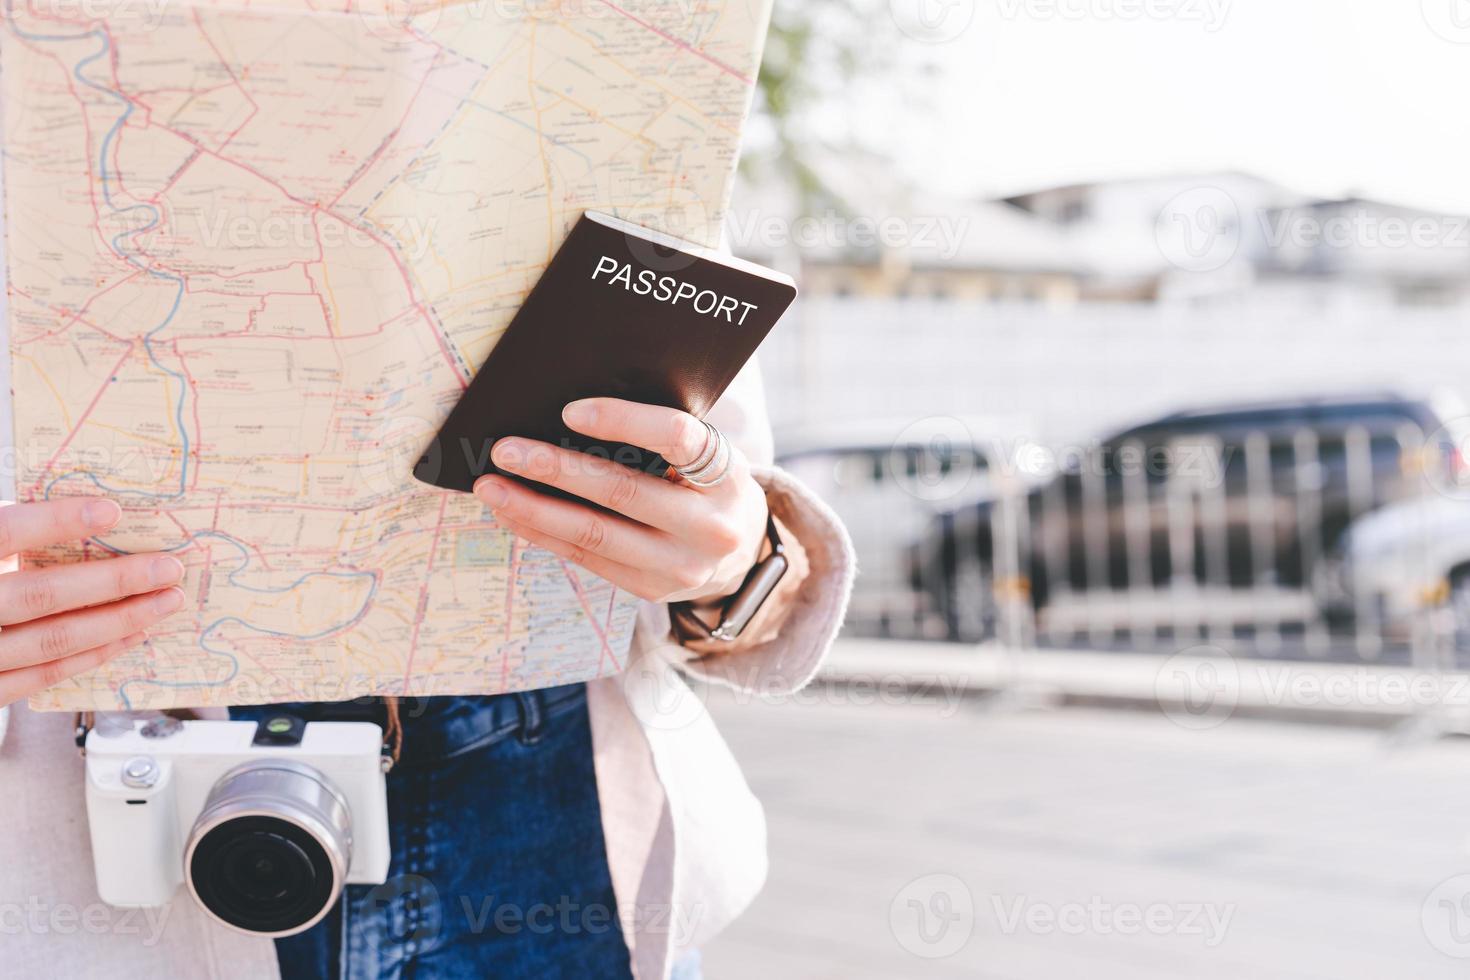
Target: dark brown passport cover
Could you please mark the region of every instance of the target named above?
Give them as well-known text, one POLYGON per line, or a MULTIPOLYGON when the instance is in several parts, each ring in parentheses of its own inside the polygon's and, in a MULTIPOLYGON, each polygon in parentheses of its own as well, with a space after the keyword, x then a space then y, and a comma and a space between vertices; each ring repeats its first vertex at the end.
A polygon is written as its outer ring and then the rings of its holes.
POLYGON ((591 439, 567 428, 560 418, 564 405, 581 397, 608 396, 678 408, 703 418, 797 295, 794 285, 774 272, 763 275, 654 241, 672 241, 619 221, 616 228, 585 214, 576 224, 415 467, 415 478, 441 488, 469 492, 478 476, 499 471, 490 460, 490 448, 498 439, 516 434, 608 458, 649 473, 663 473, 668 464, 655 453, 636 447, 591 439))

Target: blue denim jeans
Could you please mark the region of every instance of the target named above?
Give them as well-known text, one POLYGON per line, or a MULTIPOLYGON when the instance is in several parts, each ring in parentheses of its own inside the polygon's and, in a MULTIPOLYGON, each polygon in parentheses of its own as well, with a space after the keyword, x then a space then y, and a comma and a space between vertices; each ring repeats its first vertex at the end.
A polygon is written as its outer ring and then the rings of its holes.
MULTIPOLYGON (((306 932, 276 942, 283 979, 432 980, 439 978, 564 978, 618 980, 632 976, 607 863, 593 763, 585 686, 578 684, 523 694, 407 700, 400 705, 403 734, 401 757, 387 778, 392 860, 388 881, 381 886, 347 886, 334 912, 306 932)), ((232 717, 253 719, 285 709, 311 721, 331 706, 293 705, 232 708, 232 717)), ((680 968, 698 972, 697 958, 680 968)))

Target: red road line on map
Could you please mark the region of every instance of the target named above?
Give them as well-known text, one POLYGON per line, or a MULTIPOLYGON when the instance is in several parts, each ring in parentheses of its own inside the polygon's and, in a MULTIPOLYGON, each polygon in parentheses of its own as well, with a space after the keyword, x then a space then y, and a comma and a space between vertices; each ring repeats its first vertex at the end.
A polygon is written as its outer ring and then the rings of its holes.
POLYGON ((55 306, 38 299, 19 287, 11 286, 11 293, 23 296, 37 305, 60 316, 71 318, 53 330, 47 330, 36 336, 17 340, 17 344, 37 342, 42 339, 63 333, 73 325, 79 322, 121 343, 131 343, 128 339, 112 333, 84 318, 85 313, 95 301, 115 289, 146 274, 139 269, 90 297, 81 307, 74 311, 55 306))
POLYGON ((231 131, 219 146, 221 150, 230 143, 246 125, 248 125, 259 112, 259 106, 251 97, 211 38, 205 30, 197 8, 193 9, 193 19, 199 32, 219 60, 221 65, 228 74, 234 84, 252 108, 250 113, 235 129, 231 131))
POLYGON ((724 72, 738 79, 747 85, 754 84, 752 79, 701 50, 636 16, 608 0, 598 0, 619 14, 670 42, 677 47, 702 59, 724 72))
POLYGON ((373 165, 398 136, 409 117, 412 109, 426 85, 428 78, 436 71, 438 63, 443 53, 442 48, 434 56, 410 99, 406 102, 404 111, 399 121, 380 142, 370 157, 363 161, 335 197, 329 202, 328 207, 334 206, 373 165))
POLYGON ((224 163, 240 169, 273 187, 288 199, 310 209, 323 212, 347 226, 361 230, 381 246, 399 273, 411 306, 418 311, 429 326, 436 342, 462 388, 468 386, 469 378, 463 374, 446 344, 444 336, 415 295, 406 270, 395 251, 370 227, 356 225, 317 203, 307 201, 291 193, 286 187, 267 175, 244 163, 213 151, 188 135, 165 127, 160 127, 224 163))
MULTIPOLYGON (((31 488, 32 493, 40 489, 45 476, 72 440, 79 432, 82 424, 96 407, 102 396, 106 391, 110 381, 106 381, 93 397, 80 416, 72 429, 62 441, 53 455, 39 471, 37 479, 31 488)), ((130 344, 127 350, 107 374, 108 379, 113 377, 133 352, 134 346, 130 344)))
POLYGON ((424 579, 415 613, 415 618, 405 670, 402 694, 407 697, 412 674, 413 665, 417 649, 419 631, 423 621, 427 603, 429 582, 432 575, 436 549, 444 519, 444 513, 451 495, 445 492, 442 496, 436 524, 429 548, 424 579))
POLYGON ((567 577, 592 629, 601 645, 597 670, 600 675, 604 655, 611 660, 616 670, 621 670, 622 666, 612 651, 604 630, 600 627, 580 582, 565 559, 557 558, 567 577))

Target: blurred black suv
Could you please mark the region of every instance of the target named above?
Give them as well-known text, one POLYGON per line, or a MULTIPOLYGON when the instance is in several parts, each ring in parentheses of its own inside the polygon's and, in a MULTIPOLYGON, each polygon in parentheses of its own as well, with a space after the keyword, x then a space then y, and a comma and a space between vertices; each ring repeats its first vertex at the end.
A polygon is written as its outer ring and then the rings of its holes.
POLYGON ((1453 402, 1381 394, 1236 405, 1174 413, 1126 430, 1061 460, 1056 477, 1025 492, 1009 519, 993 499, 939 513, 908 554, 911 582, 952 641, 977 641, 994 634, 997 584, 1025 591, 1044 622, 1046 609, 1061 593, 1139 595, 1187 582, 1197 589, 1307 590, 1319 559, 1331 551, 1351 521, 1374 508, 1427 491, 1436 481, 1465 484, 1463 414, 1453 402), (1014 560, 996 561, 996 534, 1001 536, 1014 560))

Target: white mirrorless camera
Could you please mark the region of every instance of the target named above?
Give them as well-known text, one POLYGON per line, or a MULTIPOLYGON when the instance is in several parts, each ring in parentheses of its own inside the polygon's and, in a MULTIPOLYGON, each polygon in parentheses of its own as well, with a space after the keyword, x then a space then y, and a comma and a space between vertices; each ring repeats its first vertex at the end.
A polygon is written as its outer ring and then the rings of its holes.
POLYGON ((308 929, 331 909, 344 884, 380 884, 386 880, 390 858, 382 729, 370 722, 307 722, 282 714, 256 721, 182 721, 165 716, 100 723, 86 735, 86 800, 98 892, 103 901, 121 907, 160 906, 171 900, 182 882, 211 917, 233 928, 259 935, 282 937, 308 929))

